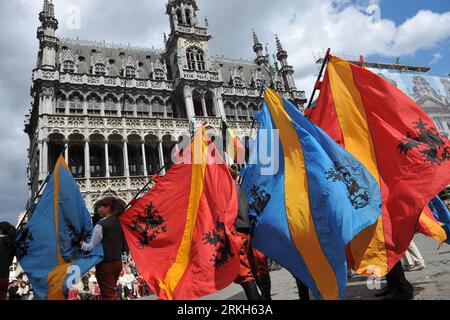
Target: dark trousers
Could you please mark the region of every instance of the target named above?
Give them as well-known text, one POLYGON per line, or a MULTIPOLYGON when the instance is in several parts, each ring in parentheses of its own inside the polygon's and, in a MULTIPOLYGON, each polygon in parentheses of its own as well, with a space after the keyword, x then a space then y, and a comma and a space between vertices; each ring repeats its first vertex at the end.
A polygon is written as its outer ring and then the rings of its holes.
POLYGON ((414 290, 412 286, 406 278, 405 275, 401 261, 399 261, 391 270, 386 276, 387 286, 391 289, 397 291, 407 291, 414 290))
POLYGON ((122 260, 117 260, 115 261, 103 262, 96 266, 96 276, 100 290, 102 300, 119 300, 118 293, 117 295, 116 285, 119 277, 122 270, 122 260))
POLYGON ((6 300, 7 296, 8 287, 9 283, 9 279, 0 279, 0 300, 6 300))

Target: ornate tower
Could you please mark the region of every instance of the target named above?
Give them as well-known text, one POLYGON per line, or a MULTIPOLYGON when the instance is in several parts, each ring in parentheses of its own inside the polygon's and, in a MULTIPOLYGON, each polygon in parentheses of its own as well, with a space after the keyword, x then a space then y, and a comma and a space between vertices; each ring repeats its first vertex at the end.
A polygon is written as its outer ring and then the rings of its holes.
POLYGON ((257 56, 255 62, 261 67, 268 64, 268 57, 267 55, 263 55, 263 46, 260 42, 255 31, 253 29, 253 38, 254 44, 253 49, 257 56))
POLYGON ((293 78, 294 71, 293 67, 288 64, 287 60, 288 56, 287 52, 283 49, 281 42, 277 35, 276 36, 277 53, 276 55, 277 59, 280 63, 281 65, 280 72, 282 76, 286 90, 289 92, 296 91, 297 89, 295 85, 294 76, 293 78))
POLYGON ((216 89, 222 81, 222 77, 217 64, 211 59, 208 46, 208 41, 212 38, 208 30, 208 24, 206 18, 204 27, 200 26, 198 21, 197 14, 198 8, 195 0, 168 0, 166 13, 170 18, 171 33, 166 43, 166 59, 171 68, 175 82, 176 91, 179 99, 183 100, 186 107, 186 116, 190 119, 195 116, 222 116, 224 112, 222 104, 219 98, 219 93, 216 89), (213 95, 214 106, 207 105, 207 91, 213 95))
POLYGON ((38 56, 38 67, 45 69, 55 70, 56 66, 56 56, 58 45, 58 39, 55 35, 55 33, 58 28, 58 22, 55 17, 54 6, 52 2, 48 0, 44 0, 44 4, 43 9, 39 16, 41 22, 41 26, 37 30, 37 38, 40 43, 40 50, 38 56))

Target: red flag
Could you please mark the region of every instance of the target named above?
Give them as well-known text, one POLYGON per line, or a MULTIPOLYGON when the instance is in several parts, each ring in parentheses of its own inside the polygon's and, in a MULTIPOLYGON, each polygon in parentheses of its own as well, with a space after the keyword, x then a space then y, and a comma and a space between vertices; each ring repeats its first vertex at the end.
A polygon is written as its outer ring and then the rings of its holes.
POLYGON ((212 161, 213 157, 220 156, 213 144, 208 145, 204 139, 204 129, 200 128, 195 136, 190 146, 184 151, 184 155, 192 155, 193 163, 176 163, 164 177, 158 177, 153 187, 128 210, 120 218, 130 250, 139 271, 152 289, 160 299, 193 299, 214 293, 226 287, 235 280, 239 270, 239 239, 235 232, 234 225, 237 215, 237 196, 235 183, 223 161, 212 161))
POLYGON ((390 83, 368 70, 349 63, 336 57, 330 57, 320 94, 315 108, 308 112, 310 119, 324 130, 336 141, 344 147, 365 165, 380 185, 383 201, 382 215, 377 224, 363 231, 351 242, 347 251, 350 265, 360 273, 374 273, 382 277, 395 265, 406 250, 413 237, 422 210, 432 198, 450 183, 450 142, 442 137, 427 114, 410 98, 390 83))

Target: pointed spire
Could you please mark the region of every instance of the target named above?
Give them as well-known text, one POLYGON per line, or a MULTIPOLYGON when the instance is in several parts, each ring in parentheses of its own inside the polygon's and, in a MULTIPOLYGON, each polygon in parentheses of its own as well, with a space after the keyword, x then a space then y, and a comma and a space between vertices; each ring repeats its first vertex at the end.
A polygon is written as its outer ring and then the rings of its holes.
POLYGON ((278 52, 280 52, 284 51, 284 50, 282 46, 281 42, 277 34, 276 36, 275 34, 276 38, 276 43, 278 52))
POLYGON ((43 7, 43 12, 42 10, 43 15, 47 17, 50 17, 55 18, 54 5, 51 0, 44 0, 43 7))
POLYGON ((259 44, 260 44, 258 37, 254 29, 252 29, 253 35, 254 44, 255 46, 259 44))

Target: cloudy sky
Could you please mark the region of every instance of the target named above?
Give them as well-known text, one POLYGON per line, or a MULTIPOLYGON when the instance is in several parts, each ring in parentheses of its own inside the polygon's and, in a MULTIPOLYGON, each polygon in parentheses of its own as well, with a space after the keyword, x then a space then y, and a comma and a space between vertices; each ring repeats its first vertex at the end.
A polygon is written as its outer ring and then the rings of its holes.
MULTIPOLYGON (((260 41, 267 46, 272 54, 275 49, 274 38, 277 33, 289 54, 289 63, 295 67, 297 86, 309 93, 317 75, 317 67, 314 63, 313 53, 331 47, 335 54, 357 55, 364 54, 367 60, 393 61, 398 57, 405 63, 427 65, 433 68, 431 74, 446 75, 450 73, 450 0, 444 0, 279 0, 275 1, 259 0, 198 0, 199 16, 208 18, 211 32, 214 37, 210 44, 210 52, 228 57, 253 59, 251 29, 257 30, 260 41)), ((36 38, 36 29, 39 24, 38 15, 42 8, 43 0, 15 0, 11 1, 0 1, 0 27, 1 31, 0 60, 0 173, 0 220, 16 221, 17 214, 23 211, 28 194, 26 173, 28 138, 23 132, 23 119, 30 105, 31 70, 35 67, 38 45, 36 38)), ((57 15, 60 25, 57 35, 63 37, 86 39, 159 48, 163 48, 163 32, 169 33, 168 16, 164 15, 166 0, 54 0, 57 15)))

